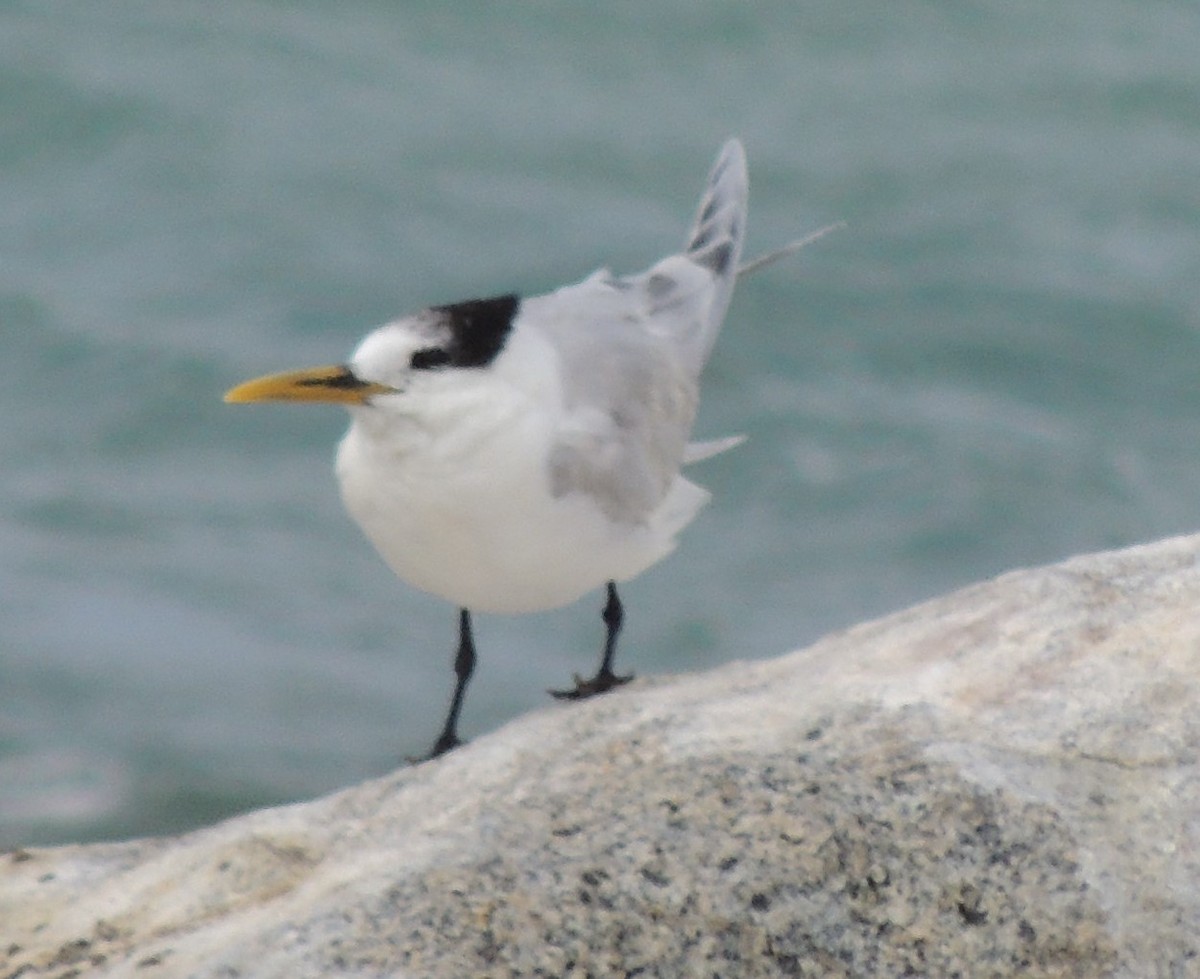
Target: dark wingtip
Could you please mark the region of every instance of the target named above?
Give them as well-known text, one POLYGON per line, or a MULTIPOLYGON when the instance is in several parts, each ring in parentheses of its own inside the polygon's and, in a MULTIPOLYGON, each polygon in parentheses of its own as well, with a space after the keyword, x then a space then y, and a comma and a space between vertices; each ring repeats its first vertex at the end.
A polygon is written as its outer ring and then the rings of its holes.
POLYGON ((733 245, 727 241, 705 251, 693 253, 693 260, 698 264, 709 269, 718 276, 724 275, 730 265, 733 252, 733 245))

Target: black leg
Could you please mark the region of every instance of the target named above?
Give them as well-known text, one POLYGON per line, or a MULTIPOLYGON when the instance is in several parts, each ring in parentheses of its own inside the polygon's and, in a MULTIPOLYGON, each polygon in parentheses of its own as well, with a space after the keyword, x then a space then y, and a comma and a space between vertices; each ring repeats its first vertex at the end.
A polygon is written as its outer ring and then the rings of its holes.
POLYGON ((461 609, 459 623, 459 643, 454 666, 457 679, 451 703, 443 729, 429 755, 424 760, 432 759, 462 744, 457 733, 457 723, 464 699, 466 688, 471 677, 476 663, 476 654, 472 634, 470 614, 467 609, 461 609))
POLYGON ((606 627, 606 639, 600 667, 596 675, 590 679, 585 680, 577 675, 574 677, 576 686, 573 690, 549 691, 552 695, 560 699, 580 700, 602 693, 633 680, 633 674, 617 676, 612 669, 615 656, 617 639, 623 623, 623 608, 617 593, 615 583, 610 581, 607 585, 607 600, 602 613, 602 619, 606 627))

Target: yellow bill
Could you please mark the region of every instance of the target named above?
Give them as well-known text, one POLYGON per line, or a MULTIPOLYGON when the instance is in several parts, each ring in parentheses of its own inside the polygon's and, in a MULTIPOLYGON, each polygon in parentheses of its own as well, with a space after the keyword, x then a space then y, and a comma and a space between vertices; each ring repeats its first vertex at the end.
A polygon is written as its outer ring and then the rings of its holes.
POLYGON ((385 385, 360 379, 346 365, 333 365, 264 376, 248 381, 227 391, 223 401, 230 403, 243 403, 267 401, 290 401, 362 404, 373 395, 394 393, 395 389, 385 385))

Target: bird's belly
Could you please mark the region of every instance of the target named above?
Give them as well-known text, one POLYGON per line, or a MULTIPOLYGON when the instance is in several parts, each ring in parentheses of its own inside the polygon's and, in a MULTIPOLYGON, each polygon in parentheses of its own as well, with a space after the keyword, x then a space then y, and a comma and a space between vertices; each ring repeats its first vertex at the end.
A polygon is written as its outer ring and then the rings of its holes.
POLYGON ((566 605, 610 580, 627 581, 666 555, 673 547, 673 540, 646 527, 613 524, 585 494, 552 497, 544 468, 500 453, 467 469, 414 458, 401 466, 375 464, 348 441, 339 453, 338 472, 345 506, 395 573, 408 584, 475 612, 527 613, 566 605))

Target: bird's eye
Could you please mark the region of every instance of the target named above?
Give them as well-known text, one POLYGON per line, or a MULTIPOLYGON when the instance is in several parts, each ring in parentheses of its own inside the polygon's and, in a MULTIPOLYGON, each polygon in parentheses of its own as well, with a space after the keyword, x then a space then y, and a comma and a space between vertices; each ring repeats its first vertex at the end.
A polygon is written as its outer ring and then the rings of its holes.
POLYGON ((433 369, 447 365, 450 361, 450 354, 442 348, 429 348, 415 351, 411 357, 410 366, 413 370, 433 369))

